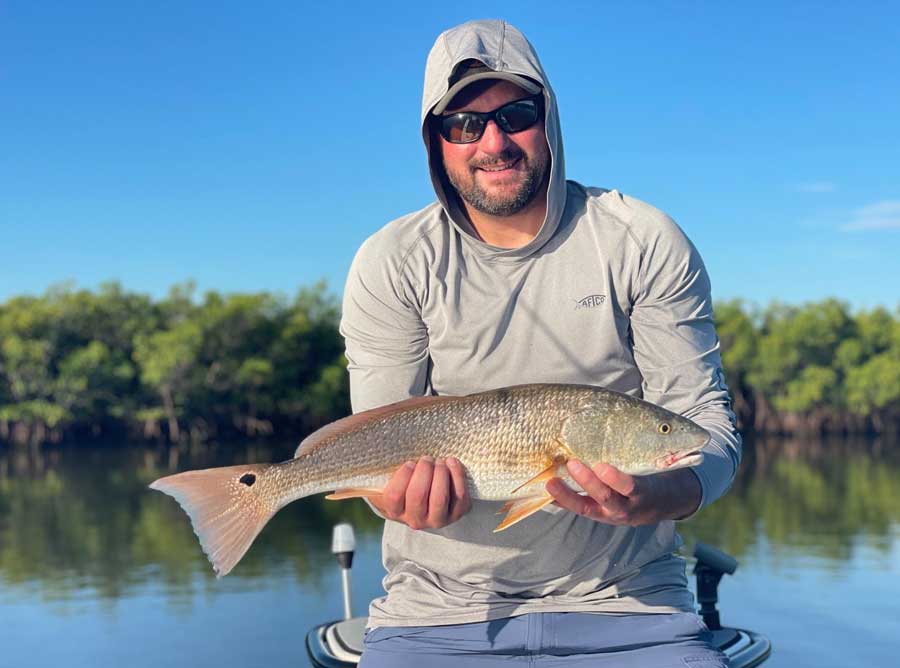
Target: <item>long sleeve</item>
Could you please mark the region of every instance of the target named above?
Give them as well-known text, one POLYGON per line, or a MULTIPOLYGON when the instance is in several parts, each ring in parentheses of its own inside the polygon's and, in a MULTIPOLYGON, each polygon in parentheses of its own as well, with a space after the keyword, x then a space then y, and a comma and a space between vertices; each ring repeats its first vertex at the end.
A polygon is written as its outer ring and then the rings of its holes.
POLYGON ((427 393, 428 341, 427 332, 411 294, 411 287, 403 282, 404 257, 382 252, 377 237, 372 237, 361 247, 352 264, 345 287, 340 331, 345 340, 353 411, 358 412, 427 393))
MULTIPOLYGON (((377 234, 365 242, 357 253, 351 266, 345 286, 340 331, 345 340, 345 355, 348 361, 352 410, 356 413, 427 393, 428 342, 426 329, 403 284, 404 259, 397 261, 380 251, 377 234)), ((369 500, 364 499, 374 513, 384 518, 369 500)))
POLYGON ((644 399, 692 419, 710 433, 711 439, 704 449, 704 462, 692 469, 699 478, 702 489, 701 508, 712 502, 727 491, 735 477, 741 456, 741 438, 735 427, 735 419, 722 369, 718 337, 715 330, 708 275, 698 252, 671 219, 665 218, 643 250, 631 317, 631 328, 634 356, 643 378, 642 386, 644 399))

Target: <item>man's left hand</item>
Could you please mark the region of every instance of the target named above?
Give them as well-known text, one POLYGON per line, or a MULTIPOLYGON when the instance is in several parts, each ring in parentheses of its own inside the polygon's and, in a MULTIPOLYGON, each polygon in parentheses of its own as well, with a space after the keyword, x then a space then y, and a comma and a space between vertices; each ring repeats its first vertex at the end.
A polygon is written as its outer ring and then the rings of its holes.
POLYGON ((701 489, 699 480, 695 474, 686 468, 643 476, 631 476, 608 464, 600 463, 592 469, 577 460, 571 460, 566 464, 570 475, 588 495, 580 495, 558 478, 547 481, 546 488, 560 507, 600 522, 617 525, 637 526, 688 517, 695 512, 701 501, 701 489))

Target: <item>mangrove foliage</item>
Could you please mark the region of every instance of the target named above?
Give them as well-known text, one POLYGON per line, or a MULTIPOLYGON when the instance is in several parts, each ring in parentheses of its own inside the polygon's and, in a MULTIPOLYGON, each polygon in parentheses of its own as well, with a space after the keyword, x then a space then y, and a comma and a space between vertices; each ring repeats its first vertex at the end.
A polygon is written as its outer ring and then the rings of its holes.
POLYGON ((880 307, 855 313, 842 301, 828 300, 796 306, 775 303, 763 309, 733 301, 716 304, 715 315, 727 380, 741 429, 765 433, 896 433, 900 427, 900 315, 880 307))
MULTIPOLYGON (((0 304, 0 441, 30 443, 110 436, 179 442, 235 437, 297 436, 349 412, 349 395, 337 300, 322 285, 301 289, 293 299, 269 293, 225 295, 212 291, 199 297, 191 284, 175 285, 162 300, 126 290, 111 282, 94 291, 57 287, 40 296, 20 296, 0 304)), ((883 308, 853 312, 846 303, 832 299, 798 306, 773 304, 763 309, 737 301, 718 303, 715 313, 727 379, 741 427, 764 433, 896 432, 900 423, 900 316, 883 308)))
POLYGON ((95 292, 57 287, 40 297, 17 297, 0 305, 0 441, 39 442, 110 435, 166 440, 174 442, 233 436, 265 436, 280 430, 282 434, 300 433, 347 414, 350 407, 342 340, 338 332, 339 307, 322 285, 301 289, 293 300, 267 293, 222 295, 212 291, 197 299, 191 284, 175 286, 164 299, 154 300, 110 282, 95 292))

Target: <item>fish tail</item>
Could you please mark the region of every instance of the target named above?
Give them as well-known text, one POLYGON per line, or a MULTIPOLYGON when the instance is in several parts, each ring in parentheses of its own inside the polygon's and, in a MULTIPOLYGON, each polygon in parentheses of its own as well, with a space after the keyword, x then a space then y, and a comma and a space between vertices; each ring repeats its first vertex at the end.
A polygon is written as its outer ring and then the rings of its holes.
POLYGON ((283 504, 274 504, 270 497, 260 492, 266 485, 258 483, 272 464, 249 464, 185 472, 161 478, 151 483, 150 487, 172 496, 188 515, 195 533, 217 576, 221 577, 229 573, 242 557, 265 525, 283 504))

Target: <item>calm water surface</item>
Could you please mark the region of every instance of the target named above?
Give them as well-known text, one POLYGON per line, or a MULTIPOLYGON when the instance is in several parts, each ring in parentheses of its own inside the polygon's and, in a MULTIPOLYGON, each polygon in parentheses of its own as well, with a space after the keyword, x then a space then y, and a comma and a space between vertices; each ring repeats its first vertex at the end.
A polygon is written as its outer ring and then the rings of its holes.
MULTIPOLYGON (((275 517, 234 572, 222 581, 214 577, 180 508, 169 498, 145 487, 158 476, 183 469, 288 458, 292 447, 244 444, 239 446, 131 447, 58 447, 29 450, 0 450, 0 666, 111 666, 187 668, 243 666, 306 667, 303 634, 315 622, 340 617, 339 572, 329 552, 331 526, 340 520, 354 523, 360 544, 353 568, 355 612, 363 611, 369 599, 380 593, 380 521, 360 502, 331 503, 315 499, 294 503, 275 517)), ((741 567, 720 586, 720 607, 724 622, 767 633, 775 646, 768 668, 897 664, 900 647, 900 461, 900 443, 760 441, 746 456, 739 479, 729 495, 679 527, 689 548, 698 539, 721 547, 738 558, 741 567)))

